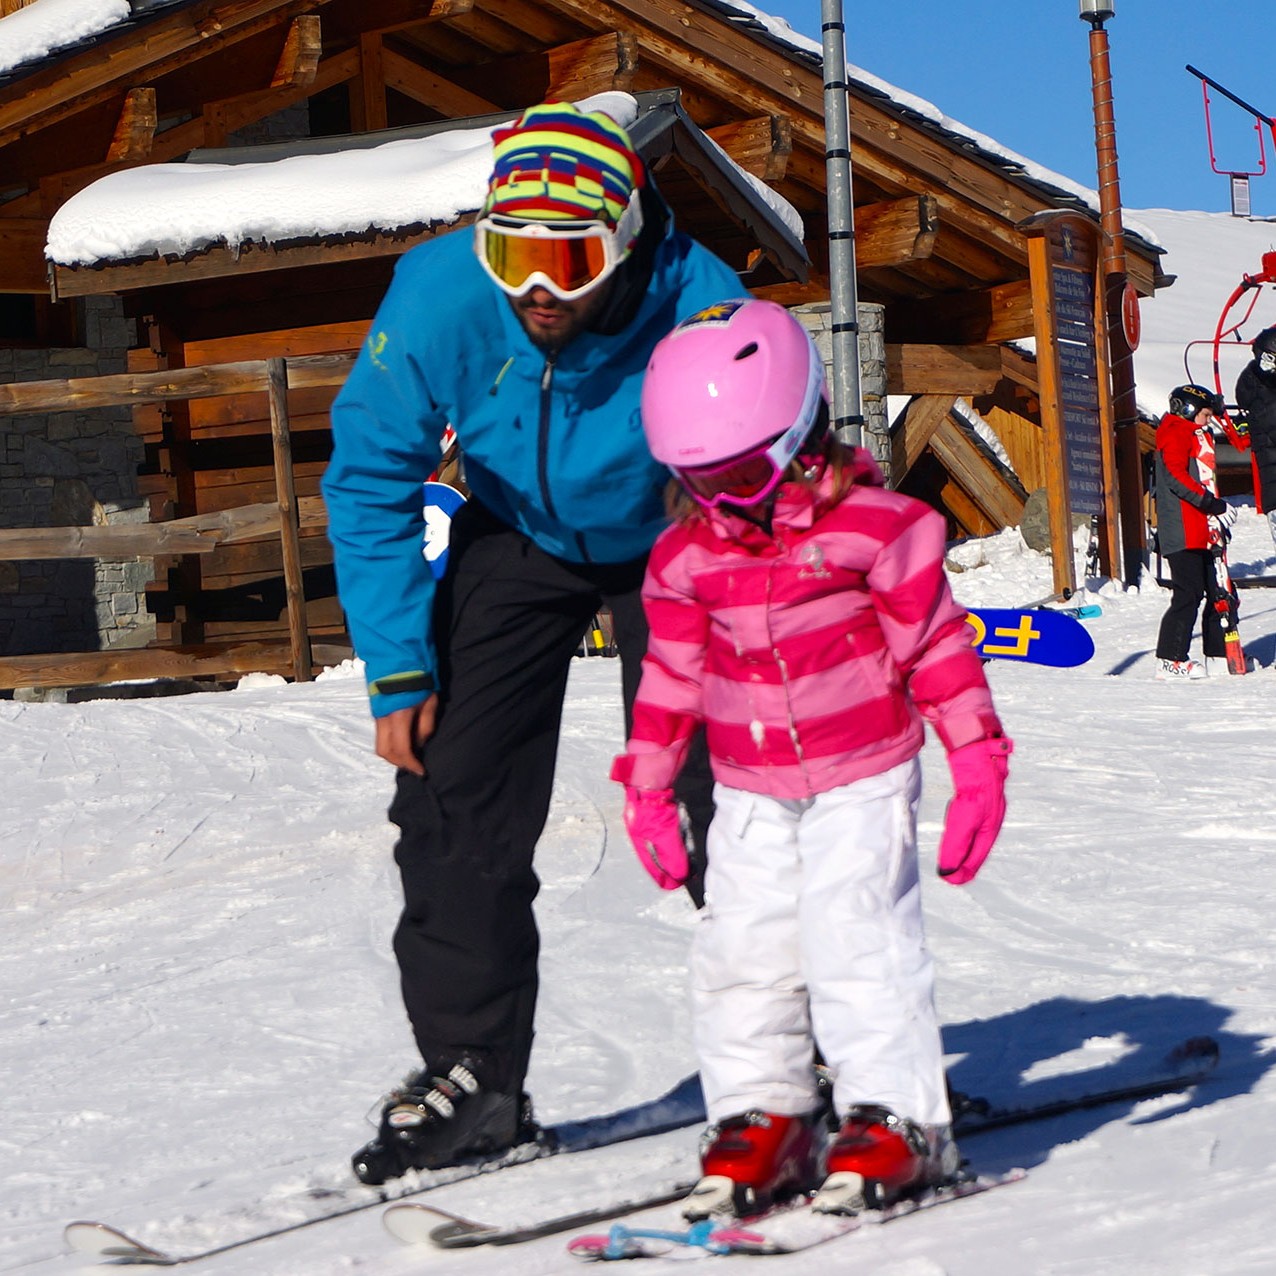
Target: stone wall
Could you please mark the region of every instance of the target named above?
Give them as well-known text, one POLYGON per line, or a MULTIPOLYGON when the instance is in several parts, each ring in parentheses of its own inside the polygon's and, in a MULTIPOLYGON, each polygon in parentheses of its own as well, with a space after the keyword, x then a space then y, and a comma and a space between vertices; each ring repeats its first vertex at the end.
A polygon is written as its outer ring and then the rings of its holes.
MULTIPOLYGON (((883 308, 862 302, 858 307, 861 409, 864 420, 862 431, 862 445, 870 450, 889 478, 890 445, 888 420, 883 308)), ((794 308, 794 313, 811 333, 824 361, 831 386, 832 382, 832 325, 831 308, 826 302, 794 308)))
MULTIPOLYGON (((117 408, 0 418, 0 526, 14 528, 146 523, 148 511, 136 488, 144 447, 132 428, 130 409, 117 408)), ((7 655, 93 650, 146 644, 154 635, 154 621, 146 611, 143 590, 154 572, 151 559, 117 561, 78 559, 0 562, 0 653, 7 655)), ((118 298, 89 298, 84 301, 84 347, 35 349, 0 348, 0 383, 98 376, 125 372, 127 351, 136 341, 133 321, 125 319, 118 298)))

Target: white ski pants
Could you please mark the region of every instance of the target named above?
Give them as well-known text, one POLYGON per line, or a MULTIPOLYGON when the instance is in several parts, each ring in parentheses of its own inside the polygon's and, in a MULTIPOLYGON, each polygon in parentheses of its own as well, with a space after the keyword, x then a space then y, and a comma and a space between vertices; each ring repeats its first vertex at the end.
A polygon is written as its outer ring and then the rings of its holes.
POLYGON ((933 964, 924 939, 916 840, 921 767, 915 758, 890 770, 805 800, 784 800, 716 785, 716 812, 709 832, 706 901, 693 938, 691 977, 695 1038, 709 1117, 714 1121, 755 1108, 784 1116, 810 1112, 818 1102, 811 1061, 816 1041, 834 1076, 834 1099, 839 1114, 854 1103, 878 1103, 926 1125, 950 1122, 939 1029, 933 1001, 933 964))

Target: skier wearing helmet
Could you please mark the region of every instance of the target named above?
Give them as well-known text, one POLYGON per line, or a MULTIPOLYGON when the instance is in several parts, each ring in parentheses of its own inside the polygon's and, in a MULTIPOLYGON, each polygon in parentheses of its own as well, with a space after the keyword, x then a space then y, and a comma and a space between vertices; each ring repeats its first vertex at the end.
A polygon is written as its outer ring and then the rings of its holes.
POLYGON ((1205 607, 1202 625, 1203 664, 1188 658, 1192 635, 1201 604, 1216 588, 1212 547, 1215 534, 1225 532, 1237 518, 1236 510, 1217 494, 1215 445, 1210 423, 1224 409, 1220 396, 1200 385, 1188 384, 1171 390, 1168 412, 1161 419, 1156 433, 1155 482, 1158 545, 1170 568, 1172 598, 1158 629, 1156 679, 1160 681, 1191 681, 1205 679, 1214 668, 1226 668, 1224 623, 1215 607, 1205 607))
POLYGON ((1251 449, 1255 498, 1258 511, 1266 514, 1274 545, 1276 545, 1276 326, 1262 331, 1252 343, 1253 358, 1241 372, 1235 387, 1236 402, 1248 425, 1248 438, 1251 449))
MULTIPOLYGON (((355 1174, 366 1183, 502 1151, 536 1135, 523 1089, 532 1044, 539 938, 532 905, 539 886, 532 855, 548 814, 561 713, 571 659, 594 614, 606 603, 613 614, 626 706, 631 704, 647 634, 639 593, 647 555, 664 522, 664 471, 647 451, 639 416, 639 388, 651 349, 677 321, 718 297, 744 291, 730 267, 679 232, 624 128, 602 112, 543 103, 493 133, 493 170, 475 228, 437 237, 403 256, 361 354, 332 410, 334 449, 323 483, 342 601, 357 653, 365 663, 379 755, 398 769, 393 805, 404 905, 394 942, 405 1006, 424 1063, 384 1100, 377 1137, 354 1156, 355 1174), (450 423, 459 439, 471 498, 454 516, 446 575, 437 588, 422 554, 422 485, 440 461, 438 441, 450 423)), ((713 806, 706 763, 679 782, 694 828, 706 825, 713 806)))
POLYGON ((925 721, 946 747, 955 789, 937 854, 941 877, 958 886, 974 878, 1001 828, 1010 741, 1004 735, 964 616, 944 578, 944 520, 922 503, 888 489, 868 451, 846 449, 830 436, 822 363, 805 329, 779 305, 749 299, 715 305, 687 319, 655 348, 642 393, 643 422, 653 454, 673 470, 675 523, 655 543, 643 591, 651 632, 629 740, 611 775, 626 786, 626 826, 641 861, 662 888, 675 888, 688 868, 671 786, 695 732, 704 724, 716 783, 705 892, 690 959, 694 1031, 711 1126, 701 1147, 702 1179, 683 1207, 688 1219, 756 1212, 775 1199, 820 1185, 815 1208, 842 1213, 879 1206, 947 1179, 957 1166, 921 908, 916 827, 925 721), (817 1046, 831 1073, 840 1129, 822 1158, 813 1054, 817 1046))

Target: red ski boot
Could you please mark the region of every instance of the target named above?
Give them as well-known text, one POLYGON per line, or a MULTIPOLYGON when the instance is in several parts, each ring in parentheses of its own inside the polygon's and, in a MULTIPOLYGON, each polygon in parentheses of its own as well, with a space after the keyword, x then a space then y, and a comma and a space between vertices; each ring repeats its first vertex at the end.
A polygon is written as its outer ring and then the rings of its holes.
POLYGON ((701 1143, 702 1178, 684 1202, 683 1215, 690 1222, 718 1215, 747 1216, 761 1212, 777 1200, 806 1191, 816 1178, 817 1152, 815 1137, 816 1114, 783 1116, 753 1111, 724 1120, 709 1128, 701 1143))
POLYGON ((865 1209, 880 1209, 909 1194, 951 1179, 958 1166, 957 1150, 946 1127, 924 1127, 879 1105, 853 1106, 829 1148, 827 1158, 827 1176, 812 1204, 815 1211, 829 1213, 857 1213, 865 1209))

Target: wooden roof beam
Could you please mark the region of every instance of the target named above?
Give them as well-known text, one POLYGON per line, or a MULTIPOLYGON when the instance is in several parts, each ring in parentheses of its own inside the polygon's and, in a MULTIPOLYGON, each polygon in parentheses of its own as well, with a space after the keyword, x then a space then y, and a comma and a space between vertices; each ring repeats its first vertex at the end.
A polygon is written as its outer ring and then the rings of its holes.
POLYGON ((48 227, 48 219, 4 216, 0 218, 0 293, 33 295, 47 294, 49 285, 44 253, 48 227))
POLYGON ((1002 364, 999 348, 991 345, 956 346, 911 344, 903 345, 888 343, 886 349, 887 393, 898 395, 962 395, 967 397, 992 392, 1002 377, 1002 364))
POLYGON ((385 34, 424 23, 440 21, 469 14, 474 9, 474 0, 345 0, 331 9, 328 23, 329 31, 350 40, 365 32, 377 32, 385 34))
POLYGON ((891 432, 891 458, 890 487, 897 488, 923 453, 937 430, 955 405, 955 395, 919 395, 909 403, 891 432))
POLYGON ((1033 395, 1040 395, 1039 369, 1036 360, 1016 350, 1002 346, 1000 353, 1003 375, 1016 385, 1028 391, 1033 395))
POLYGON ((503 108, 489 100, 471 92, 441 75, 423 66, 387 45, 382 47, 382 61, 385 85, 449 118, 461 118, 498 112, 503 108))
POLYGON ((913 301, 894 302, 886 306, 885 330, 889 340, 908 343, 932 343, 964 346, 992 344, 1034 336, 1031 288, 1026 279, 979 291, 965 292, 913 301))
POLYGON ((98 108, 118 94, 121 84, 153 82, 201 57, 210 48, 223 49, 269 30, 286 26, 293 18, 320 8, 332 0, 207 0, 200 4, 164 12, 140 28, 131 28, 114 40, 20 78, 0 95, 0 148, 27 133, 93 108, 98 108))
MULTIPOLYGON (((355 49, 321 61, 311 85, 253 91, 240 97, 210 103, 215 124, 229 132, 238 130, 321 90, 353 79, 359 72, 359 51, 355 49)), ((21 216, 31 216, 45 208, 52 210, 76 193, 107 174, 140 161, 128 159, 56 173, 42 180, 41 189, 6 206, 6 211, 21 216)), ((150 163, 163 163, 178 159, 194 149, 211 144, 207 134, 207 119, 202 115, 154 134, 149 153, 140 159, 150 163)))
MULTIPOLYGON (((507 104, 529 104, 549 100, 578 100, 608 91, 630 91, 638 65, 637 40, 631 35, 620 32, 608 32, 598 36, 562 44, 539 51, 521 52, 517 56, 501 57, 456 73, 462 91, 474 92, 488 86, 498 85, 500 100, 507 104)), ((474 109, 448 115, 481 114, 486 112, 474 109)), ((488 106, 487 112, 501 108, 488 106)))
POLYGON ((308 87, 314 82, 322 52, 322 39, 320 17, 316 14, 304 14, 294 19, 290 26, 271 83, 271 89, 308 87))
POLYGON ((127 92, 106 157, 107 163, 138 163, 149 158, 158 121, 156 93, 153 87, 132 88, 127 92))
POLYGON ((945 416, 931 437, 929 446, 951 477, 961 485, 979 508, 998 529, 1018 525, 1023 516, 1024 499, 1007 480, 995 463, 983 452, 958 424, 945 416))
POLYGON ((859 269, 886 268, 929 257, 933 251, 939 224, 937 199, 931 195, 926 194, 859 207, 854 210, 856 263, 859 269))
POLYGON ((774 183, 784 178, 793 147, 790 122, 785 115, 767 115, 707 129, 707 133, 729 156, 742 169, 761 180, 774 183))
POLYGON ((547 91, 536 100, 578 100, 607 91, 627 91, 631 88, 638 65, 637 39, 629 33, 613 32, 594 38, 572 42, 549 50, 547 55, 549 72, 547 91))
POLYGON ((364 32, 359 38, 360 72, 350 90, 351 127, 354 132, 371 132, 385 129, 388 124, 388 111, 386 99, 387 83, 385 71, 385 49, 382 37, 378 32, 364 32))

